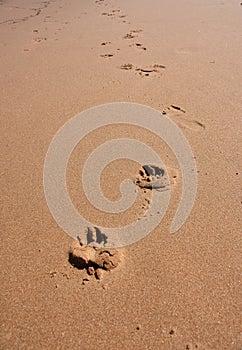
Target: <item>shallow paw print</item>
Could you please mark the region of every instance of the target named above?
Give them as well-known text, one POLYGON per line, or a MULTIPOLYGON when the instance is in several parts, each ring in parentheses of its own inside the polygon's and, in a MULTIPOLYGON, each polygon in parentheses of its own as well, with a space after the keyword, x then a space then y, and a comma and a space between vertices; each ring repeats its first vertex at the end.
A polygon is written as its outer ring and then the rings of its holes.
POLYGON ((156 76, 160 76, 162 73, 161 71, 166 68, 166 66, 159 64, 155 64, 150 66, 144 67, 138 67, 135 69, 138 74, 142 77, 156 76))
POLYGON ((194 344, 188 343, 190 344, 186 344, 185 349, 186 350, 198 350, 199 348, 198 344, 194 344))
POLYGON ((134 69, 134 70, 139 76, 144 77, 154 76, 159 77, 162 75, 161 71, 166 68, 164 65, 156 64, 150 66, 144 67, 136 67, 131 63, 126 63, 122 65, 121 64, 120 69, 128 71, 134 69))
POLYGON ((173 186, 177 184, 179 176, 179 170, 175 168, 172 168, 168 167, 167 169, 171 185, 173 185, 173 186))
POLYGON ((148 49, 145 47, 140 43, 135 43, 128 46, 133 47, 140 49, 139 50, 147 51, 146 50, 148 49))
POLYGON ((33 41, 36 43, 43 42, 41 41, 45 41, 48 39, 45 37, 35 37, 37 38, 33 38, 33 41))
POLYGON ((132 39, 138 36, 139 35, 137 34, 142 32, 141 28, 140 30, 132 30, 128 33, 124 35, 123 39, 132 39))
POLYGON ((100 57, 105 58, 110 58, 114 56, 114 54, 101 54, 100 57))
POLYGON ((201 122, 186 115, 186 113, 185 109, 184 109, 179 106, 173 104, 168 107, 165 108, 161 113, 170 117, 182 128, 191 130, 196 131, 201 131, 206 129, 206 125, 201 122))
POLYGON ((109 41, 105 41, 107 42, 102 42, 101 45, 104 46, 111 44, 111 42, 109 41))
POLYGON ((125 39, 131 39, 135 38, 135 35, 132 33, 128 33, 122 38, 125 39))
POLYGON ((141 29, 135 29, 137 30, 132 30, 129 32, 137 34, 143 32, 143 30, 141 29))
POLYGON ((112 13, 104 12, 103 11, 102 16, 112 17, 115 16, 115 13, 110 12, 112 13))
POLYGON ((133 64, 129 63, 125 64, 124 64, 120 66, 120 69, 125 70, 132 70, 133 66, 133 64))

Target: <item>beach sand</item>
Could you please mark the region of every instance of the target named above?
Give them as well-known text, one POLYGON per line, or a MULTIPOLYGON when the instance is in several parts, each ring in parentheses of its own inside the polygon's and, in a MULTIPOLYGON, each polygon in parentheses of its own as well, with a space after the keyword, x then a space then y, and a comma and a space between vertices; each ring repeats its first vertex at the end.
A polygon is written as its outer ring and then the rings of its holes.
MULTIPOLYGON (((239 298, 240 228, 239 224, 241 200, 240 190, 241 170, 239 163, 239 150, 241 146, 240 93, 242 48, 240 39, 242 6, 239 1, 231 0, 171 0, 131 1, 110 0, 4 1, 0 2, 1 112, 1 282, 1 349, 116 349, 239 350, 242 346, 240 335, 239 298), (73 153, 67 172, 67 180, 72 201, 82 214, 99 225, 115 226, 124 225, 137 219, 138 204, 122 215, 105 215, 89 204, 81 188, 79 172, 82 163, 94 149, 106 140, 122 136, 139 138, 166 159, 166 165, 177 174, 177 181, 172 186, 172 196, 167 213, 157 228, 142 240, 120 249, 122 256, 119 266, 98 280, 91 278, 83 284, 83 273, 68 262, 69 247, 74 241, 57 225, 48 208, 43 191, 43 165, 50 142, 60 127, 79 112, 101 104, 119 101, 141 103, 162 111, 178 125, 186 137, 196 158, 198 177, 198 191, 192 212, 182 227, 174 234, 168 232, 181 196, 181 175, 176 158, 158 137, 151 137, 145 130, 124 126, 112 126, 95 132, 80 143, 73 153), (170 106, 180 106, 179 110, 170 106)), ((121 180, 136 171, 137 165, 130 161, 119 161, 105 169, 101 181, 103 192, 112 200, 119 198, 119 185, 121 180)))

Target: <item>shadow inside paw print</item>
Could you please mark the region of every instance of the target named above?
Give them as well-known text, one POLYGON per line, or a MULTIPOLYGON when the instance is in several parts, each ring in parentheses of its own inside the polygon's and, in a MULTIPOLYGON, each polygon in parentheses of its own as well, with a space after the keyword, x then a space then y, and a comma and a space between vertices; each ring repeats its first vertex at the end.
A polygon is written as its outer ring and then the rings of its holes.
POLYGON ((104 233, 103 234, 99 228, 95 227, 94 228, 88 227, 87 232, 87 236, 86 234, 87 240, 87 244, 96 244, 105 246, 106 243, 107 245, 107 237, 104 233))

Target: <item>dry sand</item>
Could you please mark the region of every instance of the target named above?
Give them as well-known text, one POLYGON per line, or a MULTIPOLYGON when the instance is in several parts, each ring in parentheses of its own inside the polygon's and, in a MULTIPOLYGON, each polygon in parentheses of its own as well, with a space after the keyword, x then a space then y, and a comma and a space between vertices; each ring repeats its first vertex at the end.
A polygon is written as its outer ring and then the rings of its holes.
MULTIPOLYGON (((239 183, 241 172, 239 165, 239 150, 241 146, 240 115, 241 50, 241 3, 236 0, 175 0, 126 1, 110 0, 4 1, 0 2, 1 112, 1 281, 1 349, 175 349, 179 350, 204 349, 240 349, 239 286, 239 218, 241 202, 239 183), (49 211, 44 197, 42 180, 44 159, 52 137, 67 120, 87 108, 112 101, 127 101, 145 104, 167 113, 182 129, 196 156, 199 186, 195 205, 187 221, 176 234, 169 234, 169 227, 180 197, 181 178, 178 174, 168 212, 159 226, 143 240, 122 249, 122 263, 99 281, 94 279, 82 285, 82 273, 68 262, 68 250, 73 240, 57 226, 49 211), (173 104, 181 107, 184 111, 166 108, 173 104)), ((146 131, 112 127, 104 132, 97 132, 82 142, 73 153, 68 171, 68 183, 73 202, 89 218, 95 218, 100 224, 117 225, 136 219, 138 208, 133 208, 128 215, 104 217, 87 203, 79 185, 79 167, 92 149, 107 139, 122 135, 140 138, 167 158, 167 166, 180 175, 175 156, 163 146, 158 138, 150 138, 146 131)), ((102 180, 103 191, 110 199, 117 199, 120 180, 134 171, 134 163, 125 165, 121 161, 105 169, 102 180)))

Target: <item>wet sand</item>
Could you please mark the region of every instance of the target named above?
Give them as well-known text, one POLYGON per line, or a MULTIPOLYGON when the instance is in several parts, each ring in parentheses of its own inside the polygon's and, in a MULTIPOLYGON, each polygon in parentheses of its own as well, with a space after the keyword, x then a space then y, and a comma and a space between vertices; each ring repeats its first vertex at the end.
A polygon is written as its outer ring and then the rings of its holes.
MULTIPOLYGON (((153 0, 148 2, 108 0, 86 1, 11 1, 0 1, 1 113, 1 239, 2 244, 1 265, 1 349, 176 349, 180 350, 203 349, 241 349, 239 308, 240 216, 241 197, 240 193, 241 169, 239 155, 241 147, 240 93, 242 48, 239 34, 241 27, 241 4, 237 1, 153 0), (121 137, 135 137, 146 143, 166 159, 166 165, 177 174, 168 211, 159 226, 143 240, 121 249, 122 261, 116 269, 106 273, 100 281, 93 278, 83 284, 83 272, 73 267, 68 260, 69 248, 73 241, 54 221, 46 203, 43 188, 43 163, 51 140, 59 128, 72 117, 86 109, 101 104, 121 101, 140 103, 164 112, 180 127, 190 144, 196 158, 198 175, 198 192, 192 212, 183 226, 174 234, 170 234, 169 228, 181 196, 181 176, 176 158, 157 137, 151 138, 147 131, 124 126, 95 132, 80 143, 71 156, 67 174, 68 186, 73 203, 87 218, 95 220, 97 224, 114 226, 136 220, 139 203, 123 216, 104 215, 88 204, 80 184, 79 170, 90 152, 107 139, 121 137)), ((108 198, 115 200, 119 198, 119 182, 137 169, 132 162, 120 161, 105 169, 101 182, 103 191, 108 198)))

